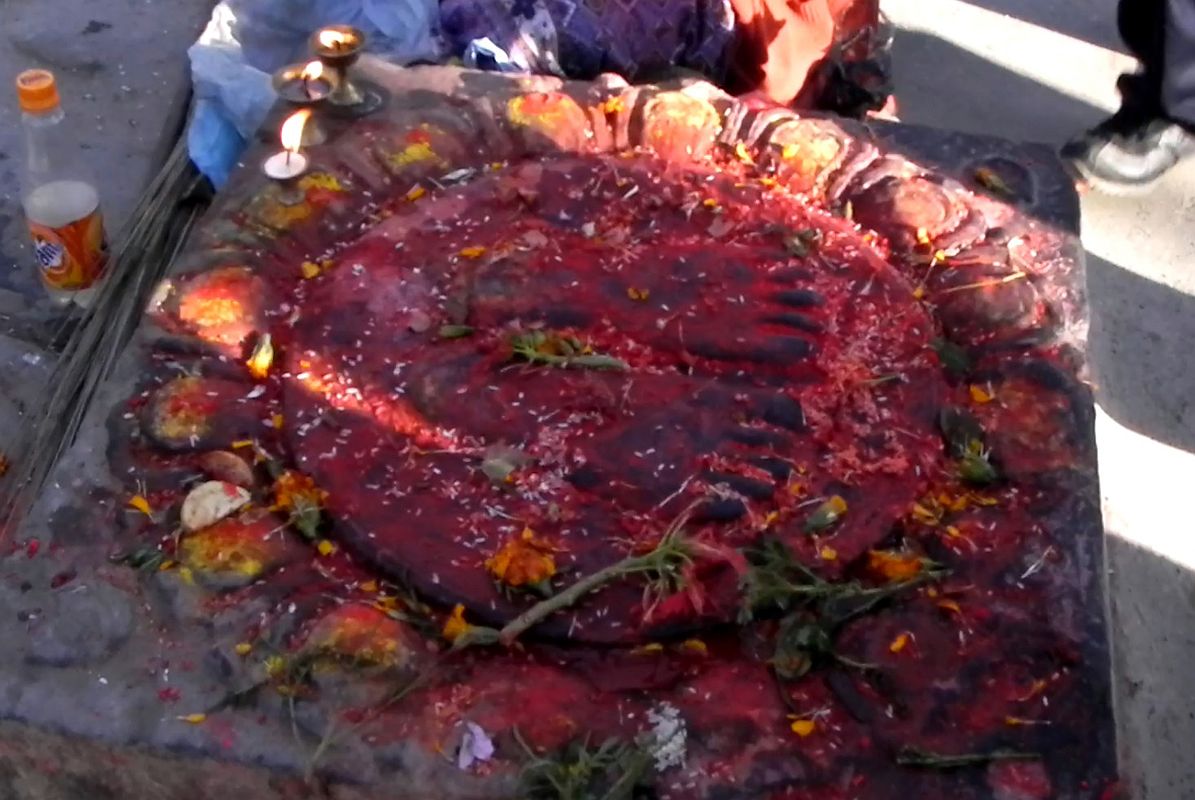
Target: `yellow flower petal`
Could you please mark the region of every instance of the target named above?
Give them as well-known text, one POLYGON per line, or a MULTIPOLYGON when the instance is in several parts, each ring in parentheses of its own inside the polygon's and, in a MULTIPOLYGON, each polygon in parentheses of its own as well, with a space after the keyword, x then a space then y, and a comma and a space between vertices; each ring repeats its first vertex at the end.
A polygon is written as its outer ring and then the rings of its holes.
POLYGON ((961 613, 961 608, 956 601, 949 599, 944 599, 937 603, 938 608, 956 613, 961 613))
POLYGON ((320 539, 317 544, 317 549, 321 556, 328 556, 336 552, 337 548, 335 544, 325 539, 320 539))
POLYGON ((426 189, 420 185, 416 185, 406 193, 406 197, 407 201, 414 202, 426 195, 426 189))
POLYGON ((823 560, 832 561, 837 559, 838 555, 835 549, 827 545, 822 547, 819 554, 823 560))
POLYGON ((791 730, 797 735, 803 738, 808 736, 815 732, 816 728, 816 722, 811 719, 795 719, 791 724, 791 730))
POLYGON ((972 401, 978 404, 984 404, 989 403, 994 399, 994 395, 983 387, 976 385, 969 385, 969 391, 972 401))
POLYGON ((464 619, 464 604, 457 604, 449 618, 445 622, 441 631, 443 638, 450 642, 454 642, 468 631, 471 626, 464 619))
POLYGON ((272 426, 276 429, 282 429, 284 422, 284 416, 280 413, 275 413, 271 418, 271 422, 272 426))
POLYGON ((890 644, 889 647, 890 652, 894 653, 899 653, 906 648, 909 642, 910 638, 909 634, 901 632, 890 644))
POLYGON ((613 114, 618 113, 624 110, 625 104, 621 96, 614 96, 605 100, 601 105, 602 112, 606 114, 613 114))
POLYGON ((303 278, 309 280, 315 278, 321 273, 321 269, 320 265, 312 261, 304 261, 300 266, 301 273, 303 278))
POLYGON ((701 639, 688 639, 681 643, 681 648, 686 651, 704 656, 708 654, 708 647, 701 639))
POLYGON ((752 165, 755 163, 753 158, 749 150, 744 142, 740 141, 735 144, 735 154, 738 159, 745 164, 752 165))
POLYGON ((252 650, 252 644, 248 642, 240 642, 235 645, 234 650, 237 655, 244 656, 248 655, 252 650))
POLYGON ((467 259, 476 259, 484 255, 487 250, 487 248, 483 246, 473 246, 469 247, 465 247, 458 252, 460 256, 467 259))
POLYGON ((195 713, 177 717, 178 720, 193 724, 198 724, 203 723, 206 719, 206 714, 202 713, 195 713))
POLYGON ((146 498, 139 494, 132 497, 128 502, 128 506, 148 516, 152 516, 152 510, 146 498))

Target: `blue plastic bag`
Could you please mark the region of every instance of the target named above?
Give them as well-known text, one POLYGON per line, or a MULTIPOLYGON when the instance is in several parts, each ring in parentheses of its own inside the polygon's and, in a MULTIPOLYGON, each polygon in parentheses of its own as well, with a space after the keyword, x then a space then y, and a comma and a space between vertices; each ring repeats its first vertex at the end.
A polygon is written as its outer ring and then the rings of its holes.
POLYGON ((438 0, 225 0, 217 5, 204 32, 189 50, 196 101, 195 112, 188 131, 188 148, 193 163, 218 189, 224 185, 246 145, 265 118, 276 99, 270 76, 280 66, 310 60, 309 39, 314 30, 329 24, 348 24, 360 28, 367 36, 367 50, 397 63, 439 58, 440 48, 434 33, 438 18, 438 0))

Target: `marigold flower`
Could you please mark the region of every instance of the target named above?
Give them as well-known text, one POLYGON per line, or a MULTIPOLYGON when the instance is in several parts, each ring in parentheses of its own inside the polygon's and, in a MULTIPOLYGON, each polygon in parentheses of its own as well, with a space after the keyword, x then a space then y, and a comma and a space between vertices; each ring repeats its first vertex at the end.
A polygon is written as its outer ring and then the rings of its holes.
POLYGON ((978 404, 984 404, 989 403, 994 399, 994 395, 987 389, 981 386, 973 384, 969 386, 969 393, 972 401, 978 404))
POLYGON ((917 577, 921 574, 924 568, 924 560, 916 554, 873 550, 868 553, 868 569, 891 582, 907 581, 917 577))
POLYGON ((803 738, 812 734, 816 729, 816 722, 812 719, 794 719, 791 724, 791 730, 797 735, 803 738))
POLYGON ((542 585, 556 574, 556 567, 553 555, 554 548, 536 535, 532 528, 526 527, 519 535, 508 540, 501 549, 485 562, 485 566, 493 577, 510 587, 517 587, 542 585))
POLYGON ((274 483, 274 494, 275 504, 279 509, 289 511, 302 511, 312 507, 319 508, 327 497, 327 493, 318 487, 310 477, 294 470, 286 470, 274 483))
POLYGON ((468 632, 472 626, 464 619, 464 614, 465 608, 463 604, 457 604, 454 608, 451 614, 444 624, 441 632, 444 639, 450 642, 454 642, 461 636, 468 632))

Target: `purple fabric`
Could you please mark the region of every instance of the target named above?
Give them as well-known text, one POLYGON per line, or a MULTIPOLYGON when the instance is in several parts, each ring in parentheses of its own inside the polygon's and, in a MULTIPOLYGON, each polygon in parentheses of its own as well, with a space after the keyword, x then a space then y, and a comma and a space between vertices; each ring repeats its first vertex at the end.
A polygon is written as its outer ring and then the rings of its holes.
POLYGON ((618 72, 632 81, 670 67, 681 67, 697 71, 720 82, 726 74, 734 31, 734 16, 729 0, 443 0, 441 7, 442 34, 453 55, 461 55, 469 41, 486 37, 508 52, 521 49, 520 39, 530 35, 552 51, 562 70, 571 77, 591 78, 602 72, 618 72), (551 33, 544 32, 542 23, 550 21, 551 33))

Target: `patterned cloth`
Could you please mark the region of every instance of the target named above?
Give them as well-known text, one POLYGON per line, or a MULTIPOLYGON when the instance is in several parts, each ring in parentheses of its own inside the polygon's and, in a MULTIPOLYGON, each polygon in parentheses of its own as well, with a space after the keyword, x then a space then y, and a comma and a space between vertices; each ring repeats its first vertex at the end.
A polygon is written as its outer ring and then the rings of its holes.
POLYGON ((460 57, 470 41, 487 37, 507 52, 513 62, 533 72, 561 74, 584 79, 606 72, 616 72, 633 81, 646 78, 675 67, 697 71, 720 83, 727 73, 735 35, 735 19, 730 0, 441 0, 441 31, 450 53, 460 57))

